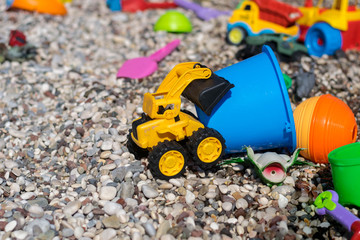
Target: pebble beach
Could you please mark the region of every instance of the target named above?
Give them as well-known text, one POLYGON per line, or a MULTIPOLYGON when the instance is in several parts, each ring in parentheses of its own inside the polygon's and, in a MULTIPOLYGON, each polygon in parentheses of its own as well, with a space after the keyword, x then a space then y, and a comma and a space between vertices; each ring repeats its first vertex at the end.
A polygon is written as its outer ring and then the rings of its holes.
MULTIPOLYGON (((192 33, 174 34, 153 30, 154 23, 166 10, 151 10, 135 13, 111 12, 102 0, 75 0, 67 5, 67 16, 54 16, 22 11, 5 11, 5 2, 0 2, 0 42, 7 43, 10 31, 16 29, 26 33, 27 41, 37 47, 36 59, 22 62, 6 61, 0 65, 0 239, 80 239, 113 240, 118 239, 139 240, 158 239, 163 240, 186 239, 194 240, 287 239, 349 239, 350 235, 339 223, 327 216, 318 216, 315 212, 314 200, 321 192, 334 188, 329 164, 305 165, 296 165, 290 168, 282 186, 268 186, 262 182, 251 165, 241 164, 226 165, 207 171, 190 166, 182 177, 166 181, 152 178, 146 157, 138 161, 126 146, 128 132, 134 119, 141 116, 144 93, 155 91, 170 70, 177 64, 183 62, 198 61, 214 70, 218 70, 237 62, 234 55, 239 48, 225 43, 227 16, 221 16, 206 22, 198 19, 194 13, 181 8, 176 8, 191 20, 193 27, 192 33), (160 62, 155 73, 143 79, 116 78, 117 71, 124 61, 131 58, 150 55, 174 39, 180 39, 181 43, 176 50, 160 62)), ((309 97, 330 93, 347 103, 360 125, 360 52, 346 51, 346 57, 339 58, 330 56, 318 58, 303 57, 300 62, 280 63, 281 70, 295 80, 300 69, 305 72, 314 71, 316 82, 309 97)), ((238 1, 198 1, 204 6, 227 10, 234 9, 238 1)), ((293 85, 288 92, 293 109, 307 98, 297 99, 293 85)), ((195 113, 195 105, 184 99, 183 108, 195 113)), ((359 217, 359 209, 349 208, 352 213, 359 217)))

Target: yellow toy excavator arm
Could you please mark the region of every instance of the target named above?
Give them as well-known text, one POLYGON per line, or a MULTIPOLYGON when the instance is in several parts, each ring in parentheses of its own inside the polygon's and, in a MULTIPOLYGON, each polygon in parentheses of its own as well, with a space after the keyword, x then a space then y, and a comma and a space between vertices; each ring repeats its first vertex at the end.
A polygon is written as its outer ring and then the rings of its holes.
POLYGON ((192 69, 194 65, 198 63, 199 62, 183 62, 185 63, 180 63, 175 66, 167 75, 157 90, 157 92, 164 92, 170 89, 171 85, 175 84, 173 82, 178 80, 179 76, 179 72, 178 69, 192 69))
POLYGON ((201 65, 197 62, 188 62, 186 63, 182 63, 177 65, 171 70, 157 90, 154 94, 149 93, 145 93, 144 98, 143 107, 143 111, 148 114, 152 118, 163 118, 170 119, 176 117, 180 112, 181 99, 180 97, 183 92, 188 85, 193 81, 197 79, 207 79, 211 77, 212 71, 208 68, 201 65))
POLYGON ((159 87, 155 94, 162 94, 160 93, 166 94, 168 98, 174 98, 179 97, 183 91, 193 80, 200 79, 208 79, 211 75, 211 70, 206 67, 202 67, 199 62, 187 62, 181 63, 176 65, 165 78, 162 83, 159 87))

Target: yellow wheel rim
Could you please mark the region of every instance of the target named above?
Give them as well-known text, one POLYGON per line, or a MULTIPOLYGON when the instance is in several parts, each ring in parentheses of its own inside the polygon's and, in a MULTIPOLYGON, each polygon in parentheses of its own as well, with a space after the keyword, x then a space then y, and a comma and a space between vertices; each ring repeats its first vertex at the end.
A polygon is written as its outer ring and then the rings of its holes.
POLYGON ((243 34, 241 30, 237 28, 235 28, 231 30, 229 34, 229 38, 230 42, 234 44, 238 44, 242 41, 243 37, 243 34))
POLYGON ((219 139, 218 139, 214 137, 208 137, 201 141, 198 147, 197 152, 199 158, 202 162, 209 163, 216 161, 220 156, 222 152, 222 145, 219 139))
POLYGON ((171 150, 171 151, 166 152, 161 158, 159 162, 159 168, 162 174, 166 176, 173 176, 179 173, 180 173, 184 166, 185 162, 184 155, 180 152, 175 150, 171 150))

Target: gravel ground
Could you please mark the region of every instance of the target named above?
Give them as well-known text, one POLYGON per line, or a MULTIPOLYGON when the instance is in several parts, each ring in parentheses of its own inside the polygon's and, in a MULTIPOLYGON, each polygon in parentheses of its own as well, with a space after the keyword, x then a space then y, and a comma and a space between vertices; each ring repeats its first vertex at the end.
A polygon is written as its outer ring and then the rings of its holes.
MULTIPOLYGON (((184 177, 168 181, 154 180, 147 167, 147 160, 136 161, 126 148, 127 133, 132 121, 142 113, 142 97, 145 92, 154 92, 171 68, 178 63, 188 61, 199 61, 216 70, 237 62, 234 56, 237 48, 224 44, 227 16, 203 23, 191 12, 179 9, 191 19, 194 28, 191 33, 178 35, 152 31, 153 25, 164 10, 156 10, 133 14, 109 12, 103 1, 85 0, 75 0, 68 8, 68 17, 55 17, 19 11, 4 12, 4 3, 0 3, 0 42, 7 42, 9 31, 15 29, 22 30, 27 36, 28 41, 38 47, 38 54, 35 60, 21 63, 15 62, 4 62, 0 68, 0 239, 153 239, 309 239, 345 239, 349 237, 343 227, 330 218, 316 216, 312 202, 320 192, 332 188, 331 174, 327 164, 318 167, 296 166, 291 168, 283 185, 268 187, 255 175, 253 167, 245 165, 226 166, 211 172, 204 172, 200 169, 187 170, 184 177), (158 71, 151 76, 142 80, 116 79, 116 71, 126 59, 150 54, 177 37, 182 41, 178 49, 160 63, 158 71)), ((301 68, 308 72, 314 64, 316 79, 316 84, 309 96, 331 93, 348 103, 359 121, 360 55, 356 52, 347 52, 347 58, 339 59, 328 57, 315 59, 303 58, 301 63, 281 63, 282 70, 293 78, 301 68)), ((216 5, 217 9, 233 9, 237 2, 228 0, 216 5)), ((288 91, 294 107, 302 101, 294 97, 293 88, 288 91)), ((185 100, 184 108, 193 111, 194 107, 185 100)), ((203 2, 204 6, 215 6, 215 2, 203 2)), ((355 214, 359 216, 358 209, 349 209, 355 214)))

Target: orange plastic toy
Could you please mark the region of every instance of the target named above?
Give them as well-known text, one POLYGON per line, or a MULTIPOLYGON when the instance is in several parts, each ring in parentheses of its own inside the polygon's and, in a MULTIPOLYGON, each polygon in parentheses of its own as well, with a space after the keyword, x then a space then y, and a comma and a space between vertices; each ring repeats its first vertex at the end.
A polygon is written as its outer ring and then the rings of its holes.
POLYGON ((329 94, 328 94, 308 99, 300 104, 294 111, 294 118, 297 137, 297 147, 306 149, 300 152, 302 156, 316 163, 328 163, 328 154, 333 150, 339 147, 355 142, 357 137, 357 124, 354 115, 349 107, 341 100, 329 94))
POLYGON ((10 9, 14 8, 21 9, 29 11, 35 11, 39 13, 49 14, 56 15, 64 15, 68 12, 67 11, 63 3, 59 0, 7 0, 7 8, 10 9))

